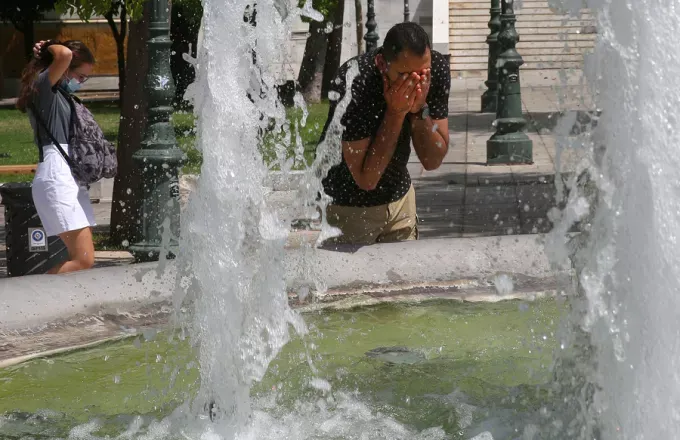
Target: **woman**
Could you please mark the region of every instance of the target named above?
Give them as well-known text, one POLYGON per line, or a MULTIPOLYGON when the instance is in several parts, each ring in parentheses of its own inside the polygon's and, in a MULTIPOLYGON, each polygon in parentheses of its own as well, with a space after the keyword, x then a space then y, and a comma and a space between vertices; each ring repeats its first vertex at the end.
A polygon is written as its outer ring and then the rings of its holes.
POLYGON ((64 153, 68 155, 69 147, 68 142, 71 117, 71 107, 67 99, 58 89, 70 94, 76 92, 92 72, 95 60, 89 49, 80 41, 67 41, 63 43, 51 41, 41 41, 34 46, 35 59, 31 60, 22 74, 20 91, 17 106, 22 112, 28 112, 30 122, 36 134, 35 139, 41 159, 37 167, 32 187, 32 193, 35 206, 47 236, 59 236, 68 249, 69 260, 50 269, 48 274, 64 273, 91 268, 94 263, 94 249, 91 227, 96 224, 87 188, 77 183, 65 158, 51 139, 50 134, 60 145, 64 153))

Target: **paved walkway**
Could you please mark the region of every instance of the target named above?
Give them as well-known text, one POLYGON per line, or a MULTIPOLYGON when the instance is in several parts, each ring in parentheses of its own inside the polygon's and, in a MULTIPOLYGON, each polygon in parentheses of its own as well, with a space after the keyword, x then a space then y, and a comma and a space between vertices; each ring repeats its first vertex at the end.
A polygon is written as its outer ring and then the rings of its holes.
MULTIPOLYGON (((84 84, 78 96, 86 102, 118 100, 118 94, 118 80, 117 76, 93 76, 84 84)), ((16 103, 16 98, 2 98, 0 101, 0 108, 14 108, 16 103)))
MULTIPOLYGON (((486 166, 486 140, 492 135, 494 114, 479 114, 480 97, 484 89, 480 79, 454 79, 452 83, 449 126, 451 146, 442 166, 437 170, 429 172, 423 169, 414 154, 409 167, 416 190, 421 238, 459 237, 541 233, 552 228, 546 214, 555 204, 555 181, 556 135, 552 132, 560 118, 560 111, 569 110, 585 116, 592 103, 582 100, 583 89, 576 80, 570 80, 571 85, 565 88, 554 88, 559 82, 553 77, 546 77, 544 81, 535 80, 541 87, 524 88, 522 97, 528 126, 527 134, 533 141, 534 164, 513 166, 486 166)), ((102 265, 130 261, 130 255, 124 252, 97 252, 97 264, 102 265)), ((109 225, 110 203, 95 204, 97 222, 101 225, 109 225)), ((4 276, 4 216, 0 209, 0 277, 4 276)), ((573 158, 565 153, 561 171, 568 171, 573 158)))
MULTIPOLYGON (((578 120, 587 120, 592 103, 583 99, 583 87, 573 84, 564 88, 551 81, 552 87, 523 88, 522 97, 528 137, 533 140, 533 165, 486 165, 486 140, 493 134, 495 114, 480 114, 480 99, 484 88, 474 87, 474 80, 467 79, 453 82, 450 101, 451 115, 449 119, 450 139, 449 153, 439 169, 429 172, 424 170, 414 155, 409 166, 416 190, 422 237, 456 237, 486 235, 520 234, 546 232, 552 227, 547 218, 547 211, 556 205, 554 184, 558 138, 554 131, 565 110, 576 112, 578 120)), ((574 161, 578 159, 578 151, 562 150, 560 172, 566 174, 572 169, 574 161)))

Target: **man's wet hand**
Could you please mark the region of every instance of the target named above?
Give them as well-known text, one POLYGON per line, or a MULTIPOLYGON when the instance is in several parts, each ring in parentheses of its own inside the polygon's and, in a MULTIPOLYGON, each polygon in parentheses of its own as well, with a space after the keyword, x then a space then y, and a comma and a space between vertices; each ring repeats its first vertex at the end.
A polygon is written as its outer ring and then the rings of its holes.
POLYGON ((402 74, 390 87, 387 76, 383 74, 383 82, 384 96, 386 101, 388 113, 399 114, 407 114, 413 106, 417 96, 416 89, 419 85, 420 81, 420 75, 414 72, 410 74, 402 74))
POLYGON ((417 73, 419 80, 417 86, 415 90, 416 97, 412 106, 409 111, 412 113, 417 113, 423 108, 426 103, 427 98, 431 82, 431 69, 424 69, 417 73))

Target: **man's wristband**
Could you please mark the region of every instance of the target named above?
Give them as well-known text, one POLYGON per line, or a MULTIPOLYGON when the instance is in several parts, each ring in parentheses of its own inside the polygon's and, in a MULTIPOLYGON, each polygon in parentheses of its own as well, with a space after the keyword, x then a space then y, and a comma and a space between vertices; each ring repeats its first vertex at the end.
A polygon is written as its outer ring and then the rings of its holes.
POLYGON ((426 104, 417 112, 409 114, 411 115, 413 119, 418 120, 423 120, 427 119, 430 115, 429 106, 426 104))

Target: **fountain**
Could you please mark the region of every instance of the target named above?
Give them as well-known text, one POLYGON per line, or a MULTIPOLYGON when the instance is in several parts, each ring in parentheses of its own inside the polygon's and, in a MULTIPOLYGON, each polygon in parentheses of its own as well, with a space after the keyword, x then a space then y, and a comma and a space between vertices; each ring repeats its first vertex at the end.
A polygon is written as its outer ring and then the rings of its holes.
MULTIPOLYGON (((679 213, 676 147, 679 143, 676 131, 680 84, 680 61, 672 42, 680 27, 676 1, 587 1, 599 18, 599 38, 595 53, 588 58, 585 66, 591 90, 601 114, 596 127, 580 139, 584 160, 577 176, 590 181, 590 185, 573 185, 563 225, 559 229, 579 218, 588 225, 587 236, 572 243, 573 250, 555 245, 555 249, 573 253, 581 294, 576 306, 575 318, 580 329, 588 334, 592 352, 592 371, 587 381, 592 389, 585 421, 594 426, 602 439, 676 438, 680 432, 678 405, 680 386, 677 376, 678 341, 676 328, 680 297, 677 293, 680 270, 676 241, 679 213), (597 187, 596 198, 588 189, 597 187)), ((577 11, 583 2, 564 0, 562 6, 577 11)))
MULTIPOLYGON (((101 291, 102 280, 122 285, 117 300, 171 294, 179 329, 158 333, 146 327, 135 328, 129 312, 118 314, 116 324, 135 337, 93 349, 24 363, 0 371, 0 384, 15 394, 0 397, 0 413, 17 410, 0 419, 0 433, 79 439, 422 439, 563 439, 674 438, 678 430, 675 320, 679 304, 673 292, 679 266, 675 249, 677 219, 674 141, 677 63, 670 43, 678 29, 676 8, 670 0, 643 3, 590 1, 599 16, 601 37, 585 68, 600 111, 598 125, 575 138, 558 127, 565 148, 579 149, 583 160, 563 190, 569 202, 562 212, 553 212, 556 227, 548 238, 548 252, 555 264, 572 263, 576 273, 574 290, 555 279, 538 293, 532 286, 553 276, 536 248, 515 237, 392 245, 379 249, 393 255, 418 255, 418 267, 369 249, 350 256, 304 248, 293 259, 284 248, 290 220, 269 206, 263 186, 267 172, 257 151, 257 130, 271 119, 281 127, 286 115, 275 94, 275 66, 283 61, 280 49, 296 13, 319 17, 310 7, 281 9, 281 2, 258 1, 258 26, 245 26, 242 17, 248 1, 206 0, 202 42, 197 61, 197 81, 190 89, 199 118, 198 136, 204 160, 201 176, 182 222, 182 240, 177 261, 134 269, 120 269, 33 282, 13 279, 12 292, 0 285, 0 298, 11 298, 0 312, 0 323, 11 329, 26 321, 57 331, 68 325, 56 319, 84 298, 66 288, 74 282, 85 292, 101 291), (360 291, 351 301, 334 303, 335 311, 324 307, 324 288, 339 287, 360 291), (291 284, 303 298, 315 284, 320 303, 291 305, 291 284), (17 287, 48 299, 29 316, 25 295, 16 296, 17 287), (573 292, 565 312, 558 301, 538 298, 544 290, 573 292), (497 304, 417 303, 425 298, 479 300, 497 304), (40 407, 46 402, 60 407, 64 414, 40 407), (580 236, 567 233, 575 222, 582 228, 580 236), (69 394, 74 383, 87 383, 87 387, 69 394), (560 312, 564 317, 561 332, 555 326, 560 312), (451 280, 451 260, 458 278, 451 280), (151 281, 162 270, 163 281, 151 281), (497 274, 499 266, 513 275, 497 274)), ((300 208, 314 210, 326 202, 314 199, 320 177, 337 157, 332 145, 324 145, 300 187, 300 208)), ((98 330, 106 315, 95 318, 71 317, 79 325, 98 330)), ((2 331, 9 343, 31 339, 31 332, 2 331)), ((576 117, 568 112, 559 127, 571 127, 576 117)), ((579 10, 581 0, 564 0, 562 6, 579 10)))

